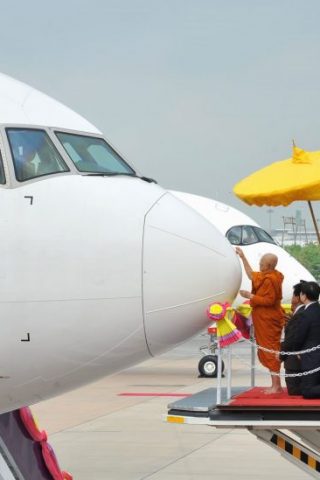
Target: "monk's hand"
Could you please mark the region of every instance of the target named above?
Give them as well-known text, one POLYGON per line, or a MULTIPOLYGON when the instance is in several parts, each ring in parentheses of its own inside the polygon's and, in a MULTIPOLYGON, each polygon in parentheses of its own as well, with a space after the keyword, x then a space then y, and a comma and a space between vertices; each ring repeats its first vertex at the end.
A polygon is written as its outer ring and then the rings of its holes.
POLYGON ((244 290, 240 290, 240 292, 239 292, 242 297, 246 298, 251 299, 253 295, 252 296, 251 292, 244 290))
POLYGON ((236 247, 235 250, 237 254, 242 259, 244 258, 244 254, 243 250, 239 247, 236 247))

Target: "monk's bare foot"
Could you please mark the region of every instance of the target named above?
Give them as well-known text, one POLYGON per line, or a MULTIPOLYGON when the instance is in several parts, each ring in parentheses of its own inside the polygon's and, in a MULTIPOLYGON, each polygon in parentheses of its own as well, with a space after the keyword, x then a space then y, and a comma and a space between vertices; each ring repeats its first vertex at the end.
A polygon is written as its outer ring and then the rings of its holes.
POLYGON ((284 393, 284 389, 283 391, 282 387, 280 387, 276 386, 278 387, 271 386, 273 387, 266 388, 264 391, 265 394, 279 394, 284 393))

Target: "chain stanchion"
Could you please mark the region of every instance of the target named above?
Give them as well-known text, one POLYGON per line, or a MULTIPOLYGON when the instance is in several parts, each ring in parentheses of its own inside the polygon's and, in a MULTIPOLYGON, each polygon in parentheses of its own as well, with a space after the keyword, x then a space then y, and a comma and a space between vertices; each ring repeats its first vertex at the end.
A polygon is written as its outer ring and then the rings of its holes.
POLYGON ((233 346, 229 345, 228 350, 228 361, 227 366, 228 364, 227 373, 227 399, 228 401, 231 397, 231 393, 232 367, 232 347, 233 346))
POLYGON ((217 348, 218 364, 217 380, 216 399, 216 403, 218 406, 221 402, 221 394, 222 374, 222 350, 218 342, 217 348))

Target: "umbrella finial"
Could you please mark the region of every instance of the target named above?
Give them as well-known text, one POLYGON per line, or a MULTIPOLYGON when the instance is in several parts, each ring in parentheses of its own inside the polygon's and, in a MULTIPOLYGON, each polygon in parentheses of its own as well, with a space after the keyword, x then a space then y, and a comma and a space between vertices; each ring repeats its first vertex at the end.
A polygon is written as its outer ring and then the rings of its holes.
POLYGON ((292 139, 292 140, 293 147, 297 147, 296 146, 294 139, 292 139))
POLYGON ((309 155, 309 152, 305 151, 304 150, 299 148, 294 145, 293 147, 292 162, 295 163, 304 164, 308 164, 312 163, 312 160, 309 155))

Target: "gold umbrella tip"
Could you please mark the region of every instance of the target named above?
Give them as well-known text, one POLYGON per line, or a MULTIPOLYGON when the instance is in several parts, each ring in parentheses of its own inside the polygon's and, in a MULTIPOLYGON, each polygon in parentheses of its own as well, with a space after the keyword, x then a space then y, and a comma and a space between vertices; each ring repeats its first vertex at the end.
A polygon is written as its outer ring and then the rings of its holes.
POLYGON ((309 155, 309 152, 303 150, 303 149, 296 147, 296 146, 293 142, 293 147, 292 162, 295 163, 301 163, 305 164, 308 163, 312 163, 312 161, 309 155))

